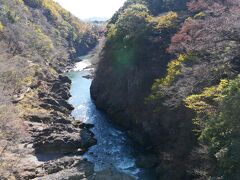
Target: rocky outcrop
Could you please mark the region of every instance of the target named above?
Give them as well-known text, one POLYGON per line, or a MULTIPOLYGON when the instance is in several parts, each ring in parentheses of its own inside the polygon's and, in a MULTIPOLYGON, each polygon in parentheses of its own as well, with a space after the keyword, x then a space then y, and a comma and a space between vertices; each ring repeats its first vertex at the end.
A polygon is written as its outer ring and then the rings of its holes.
POLYGON ((52 126, 42 129, 39 130, 39 128, 33 131, 34 141, 33 143, 36 153, 64 153, 62 154, 71 153, 75 153, 83 149, 85 150, 89 148, 91 146, 96 144, 96 140, 93 137, 93 135, 89 130, 76 128, 69 124, 65 125, 61 124, 54 124, 56 125, 52 126))
MULTIPOLYGON (((17 172, 19 179, 79 179, 87 177, 93 174, 94 171, 93 164, 73 155, 81 155, 88 150, 88 148, 96 144, 97 140, 94 138, 94 134, 89 130, 94 126, 91 124, 86 124, 74 119, 71 115, 71 112, 74 108, 67 101, 70 96, 69 92, 71 84, 71 80, 66 76, 61 75, 55 79, 50 79, 47 81, 41 81, 41 87, 46 87, 38 93, 38 100, 39 110, 26 114, 25 115, 25 123, 32 138, 24 142, 24 147, 27 148, 31 147, 33 151, 29 153, 39 157, 44 157, 45 164, 40 162, 36 163, 33 162, 25 168, 21 169, 17 172), (54 156, 53 160, 49 161, 48 157, 54 156), (40 110, 46 113, 40 113, 40 110), (67 155, 71 155, 71 157, 65 156, 67 155), (67 96, 62 96, 63 93, 67 96)), ((29 102, 27 98, 25 102, 29 102)))
POLYGON ((94 171, 94 165, 91 163, 83 159, 76 157, 66 157, 55 161, 51 161, 47 163, 45 163, 36 168, 37 176, 36 174, 35 180, 50 180, 48 179, 55 180, 78 180, 82 179, 95 180, 132 180, 136 179, 131 176, 119 171, 112 167, 109 168, 105 170, 97 172, 94 171))
POLYGON ((97 172, 88 178, 90 180, 134 180, 135 178, 123 172, 120 172, 113 167, 111 167, 109 168, 99 172, 97 172))
POLYGON ((85 54, 97 45, 98 37, 98 30, 97 26, 82 22, 77 18, 72 15, 53 0, 43 0, 39 1, 31 0, 0 0, 0 52, 0 123, 0 179, 30 179, 36 176, 35 168, 40 162, 36 160, 31 161, 27 158, 26 163, 22 163, 26 156, 33 156, 33 154, 46 153, 68 153, 66 154, 83 153, 90 146, 97 142, 88 128, 75 127, 73 124, 74 120, 71 116, 73 106, 69 104, 71 80, 62 73, 67 69, 72 68, 72 65, 78 57, 85 54), (34 148, 29 150, 30 146, 34 148))
POLYGON ((75 156, 65 156, 67 157, 60 158, 56 160, 52 160, 41 164, 36 166, 29 166, 23 167, 22 172, 23 173, 18 174, 18 179, 30 179, 53 180, 68 179, 75 178, 82 179, 89 176, 93 174, 94 170, 94 165, 91 163, 85 160, 75 156))

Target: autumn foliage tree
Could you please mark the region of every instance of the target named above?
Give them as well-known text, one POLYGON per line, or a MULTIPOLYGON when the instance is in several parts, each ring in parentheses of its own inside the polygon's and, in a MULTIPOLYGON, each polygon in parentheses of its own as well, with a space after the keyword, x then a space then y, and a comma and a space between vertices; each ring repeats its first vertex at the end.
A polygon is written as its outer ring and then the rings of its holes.
MULTIPOLYGON (((216 163, 212 167, 216 166, 208 176, 217 178, 221 177, 225 179, 237 179, 239 172, 239 146, 238 130, 239 124, 237 120, 238 112, 238 86, 239 78, 236 78, 240 72, 239 65, 240 30, 239 32, 240 23, 239 20, 240 2, 233 0, 221 1, 195 0, 188 3, 188 7, 192 17, 187 18, 178 32, 172 38, 171 44, 168 51, 177 55, 185 54, 189 58, 185 61, 181 62, 178 69, 172 69, 171 73, 168 70, 165 80, 174 75, 174 79, 173 83, 167 86, 164 80, 158 81, 154 84, 155 96, 159 94, 162 99, 164 99, 164 104, 170 107, 178 107, 183 101, 187 102, 186 106, 194 111, 197 115, 193 121, 197 127, 195 130, 199 137, 199 143, 205 145, 209 148, 207 153, 216 163)), ((176 60, 169 63, 169 67, 171 67, 176 60)))

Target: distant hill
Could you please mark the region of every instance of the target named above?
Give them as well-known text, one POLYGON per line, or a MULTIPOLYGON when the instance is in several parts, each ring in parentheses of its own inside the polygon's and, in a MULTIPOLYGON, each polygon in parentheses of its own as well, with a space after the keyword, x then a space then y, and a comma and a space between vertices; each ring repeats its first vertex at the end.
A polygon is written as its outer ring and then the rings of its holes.
POLYGON ((109 20, 109 18, 99 17, 93 17, 91 18, 85 19, 86 22, 92 22, 96 21, 100 22, 104 22, 108 20, 109 20))

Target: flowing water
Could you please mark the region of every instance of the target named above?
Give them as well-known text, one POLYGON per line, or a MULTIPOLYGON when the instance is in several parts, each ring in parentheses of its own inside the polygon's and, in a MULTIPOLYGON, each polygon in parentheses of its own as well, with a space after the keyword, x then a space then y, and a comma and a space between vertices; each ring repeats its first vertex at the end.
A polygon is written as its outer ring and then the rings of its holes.
POLYGON ((84 157, 95 164, 95 171, 99 171, 105 169, 109 167, 114 167, 119 170, 129 174, 138 179, 154 179, 149 177, 148 172, 136 167, 134 154, 136 153, 131 142, 123 131, 122 131, 117 127, 110 123, 109 119, 101 112, 97 110, 90 96, 90 91, 91 79, 87 79, 82 76, 89 75, 90 71, 85 68, 92 64, 89 62, 89 56, 85 56, 82 61, 76 64, 76 66, 68 75, 72 81, 71 92, 72 96, 69 101, 76 108, 72 113, 76 120, 80 120, 86 123, 94 124, 94 128, 92 130, 98 142, 95 146, 91 147, 84 157))

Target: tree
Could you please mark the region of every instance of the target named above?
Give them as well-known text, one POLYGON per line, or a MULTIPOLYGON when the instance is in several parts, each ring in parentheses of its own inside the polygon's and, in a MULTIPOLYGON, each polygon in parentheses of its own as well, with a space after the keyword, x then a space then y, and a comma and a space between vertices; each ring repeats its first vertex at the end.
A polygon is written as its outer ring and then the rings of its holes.
POLYGON ((171 44, 168 51, 177 55, 182 54, 191 55, 188 61, 182 63, 181 72, 181 76, 169 87, 164 87, 164 89, 159 89, 162 93, 166 95, 166 103, 172 106, 176 106, 180 104, 182 100, 191 94, 201 92, 203 88, 213 84, 215 85, 223 78, 227 77, 231 78, 237 75, 240 66, 239 59, 240 55, 239 51, 240 39, 239 29, 240 25, 239 18, 240 4, 233 0, 223 3, 220 1, 210 1, 198 0, 202 3, 195 6, 194 10, 193 17, 187 18, 180 29, 180 31, 172 37, 171 44), (199 18, 199 11, 195 12, 198 6, 204 15, 199 18), (203 4, 208 3, 207 9, 202 10, 203 4))
POLYGON ((146 33, 147 26, 149 22, 151 17, 150 18, 149 12, 146 6, 142 4, 135 4, 128 7, 128 8, 124 10, 124 13, 120 15, 115 25, 111 24, 109 26, 108 36, 109 38, 113 37, 117 39, 120 38, 124 38, 122 39, 126 40, 134 38, 139 38, 145 31, 146 33))
POLYGON ((209 147, 209 156, 217 161, 217 169, 213 176, 218 177, 222 177, 225 179, 238 179, 240 172, 240 155, 239 151, 240 147, 240 124, 239 120, 240 112, 239 114, 240 100, 240 76, 235 79, 230 81, 222 80, 220 84, 214 87, 206 88, 203 93, 196 95, 189 96, 186 100, 187 106, 197 112, 197 116, 195 121, 199 128, 197 131, 199 135, 199 141, 209 147))

